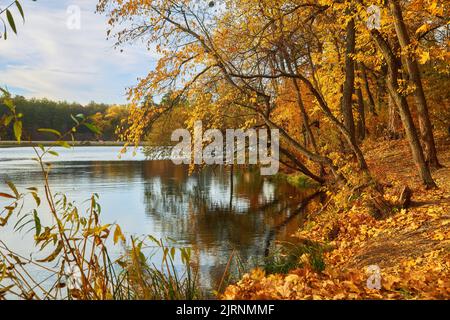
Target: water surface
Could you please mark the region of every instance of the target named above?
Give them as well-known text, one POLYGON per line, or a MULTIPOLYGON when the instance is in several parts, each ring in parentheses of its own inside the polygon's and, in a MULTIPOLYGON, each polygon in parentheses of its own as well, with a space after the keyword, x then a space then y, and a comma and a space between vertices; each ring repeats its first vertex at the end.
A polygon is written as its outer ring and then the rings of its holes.
MULTIPOLYGON (((82 207, 86 207, 85 201, 95 192, 99 195, 102 208, 102 223, 118 222, 127 234, 141 235, 150 234, 158 238, 170 237, 176 240, 178 245, 192 247, 195 263, 200 267, 202 285, 215 290, 233 249, 244 263, 250 265, 260 262, 264 254, 265 241, 270 230, 283 222, 305 195, 288 184, 280 180, 260 176, 257 168, 234 169, 232 176, 229 169, 223 166, 209 167, 190 174, 187 166, 174 164, 169 160, 148 160, 141 150, 120 154, 121 147, 77 147, 71 150, 55 149, 60 153, 59 157, 49 156, 52 163, 50 182, 53 192, 62 192, 82 207)), ((42 175, 36 162, 31 159, 36 155, 31 147, 0 148, 0 181, 12 180, 19 189, 32 186, 42 186, 42 175)), ((27 254, 32 246, 32 239, 27 235, 13 234, 8 228, 0 233, 0 239, 19 252, 27 254)), ((277 239, 288 239, 298 226, 298 219, 293 219, 287 226, 281 229, 277 235, 277 239)), ((2 182, 0 192, 10 192, 2 182)), ((49 215, 41 209, 40 215, 49 215)), ((0 200, 2 207, 5 202, 0 200)))

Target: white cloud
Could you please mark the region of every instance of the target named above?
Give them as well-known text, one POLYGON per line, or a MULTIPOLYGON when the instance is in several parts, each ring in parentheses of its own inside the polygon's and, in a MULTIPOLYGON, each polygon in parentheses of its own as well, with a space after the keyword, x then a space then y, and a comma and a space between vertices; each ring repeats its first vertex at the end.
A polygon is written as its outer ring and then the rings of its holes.
POLYGON ((0 72, 2 76, 0 85, 6 85, 28 97, 44 97, 59 100, 77 101, 83 103, 87 103, 92 100, 109 103, 125 103, 125 88, 134 85, 137 77, 143 76, 152 68, 157 57, 156 53, 147 51, 144 46, 136 46, 124 48, 124 53, 113 48, 113 41, 106 41, 106 17, 94 13, 95 7, 95 1, 56 1, 41 0, 37 2, 23 2, 26 22, 23 26, 19 22, 19 17, 17 13, 18 37, 10 33, 7 41, 0 42, 0 72), (67 9, 68 5, 78 5, 81 9, 81 29, 69 30, 66 23, 68 16, 67 9))

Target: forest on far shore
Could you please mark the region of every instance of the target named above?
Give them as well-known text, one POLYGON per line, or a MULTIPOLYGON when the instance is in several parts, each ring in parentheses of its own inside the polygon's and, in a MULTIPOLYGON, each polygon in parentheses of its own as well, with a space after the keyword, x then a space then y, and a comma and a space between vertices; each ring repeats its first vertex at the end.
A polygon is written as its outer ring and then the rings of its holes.
MULTIPOLYGON (((78 103, 62 101, 53 101, 45 98, 41 99, 32 98, 28 99, 22 96, 15 96, 13 100, 16 107, 16 112, 22 116, 23 128, 23 137, 25 141, 46 141, 53 140, 55 136, 50 133, 37 131, 40 128, 51 128, 63 133, 69 131, 74 125, 74 121, 71 116, 75 116, 81 114, 92 119, 96 126, 100 129, 101 133, 97 134, 86 128, 80 128, 77 133, 76 139, 86 141, 114 141, 118 139, 115 131, 121 120, 127 117, 128 112, 126 106, 105 104, 92 102, 84 106, 78 103)), ((0 141, 11 141, 15 139, 12 127, 1 126, 0 129, 0 141)), ((2 124, 7 112, 7 108, 4 104, 0 103, 0 120, 2 124)))

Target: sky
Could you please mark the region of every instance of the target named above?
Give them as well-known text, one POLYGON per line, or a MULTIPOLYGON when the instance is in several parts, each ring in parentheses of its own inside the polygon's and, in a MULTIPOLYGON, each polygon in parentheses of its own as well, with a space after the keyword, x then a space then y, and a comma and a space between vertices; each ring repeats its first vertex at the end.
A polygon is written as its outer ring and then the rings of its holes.
MULTIPOLYGON (((8 88, 11 93, 27 97, 46 98, 54 100, 63 100, 85 104, 94 101, 99 103, 116 104, 126 103, 126 88, 136 85, 138 77, 143 77, 154 68, 158 57, 155 51, 147 50, 144 45, 139 43, 122 48, 123 52, 113 47, 113 40, 106 40, 107 17, 95 12, 97 0, 38 0, 34 2, 30 0, 20 0, 26 17, 23 25, 19 12, 14 7, 12 11, 15 18, 18 32, 17 36, 10 30, 6 41, 0 39, 0 86, 8 88)), ((10 0, 0 0, 0 8, 11 2, 10 0)))

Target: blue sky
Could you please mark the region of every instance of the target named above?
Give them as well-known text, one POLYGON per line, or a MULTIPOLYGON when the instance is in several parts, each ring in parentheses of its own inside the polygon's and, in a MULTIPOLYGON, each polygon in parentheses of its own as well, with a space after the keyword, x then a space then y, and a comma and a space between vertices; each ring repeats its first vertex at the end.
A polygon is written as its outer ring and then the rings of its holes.
MULTIPOLYGON (((154 51, 148 51, 142 43, 122 48, 123 52, 113 48, 113 40, 106 40, 107 20, 105 16, 95 13, 96 0, 38 0, 34 2, 30 0, 21 0, 25 15, 25 24, 21 24, 19 12, 14 12, 18 31, 17 37, 10 30, 7 41, 0 40, 0 86, 7 86, 12 93, 32 97, 74 101, 86 104, 91 101, 122 104, 126 102, 126 88, 135 85, 138 77, 143 77, 155 66, 157 55, 154 51), (70 16, 69 6, 78 6, 80 10, 80 29, 71 29, 66 26, 70 16)), ((0 0, 0 7, 11 1, 0 0)))

